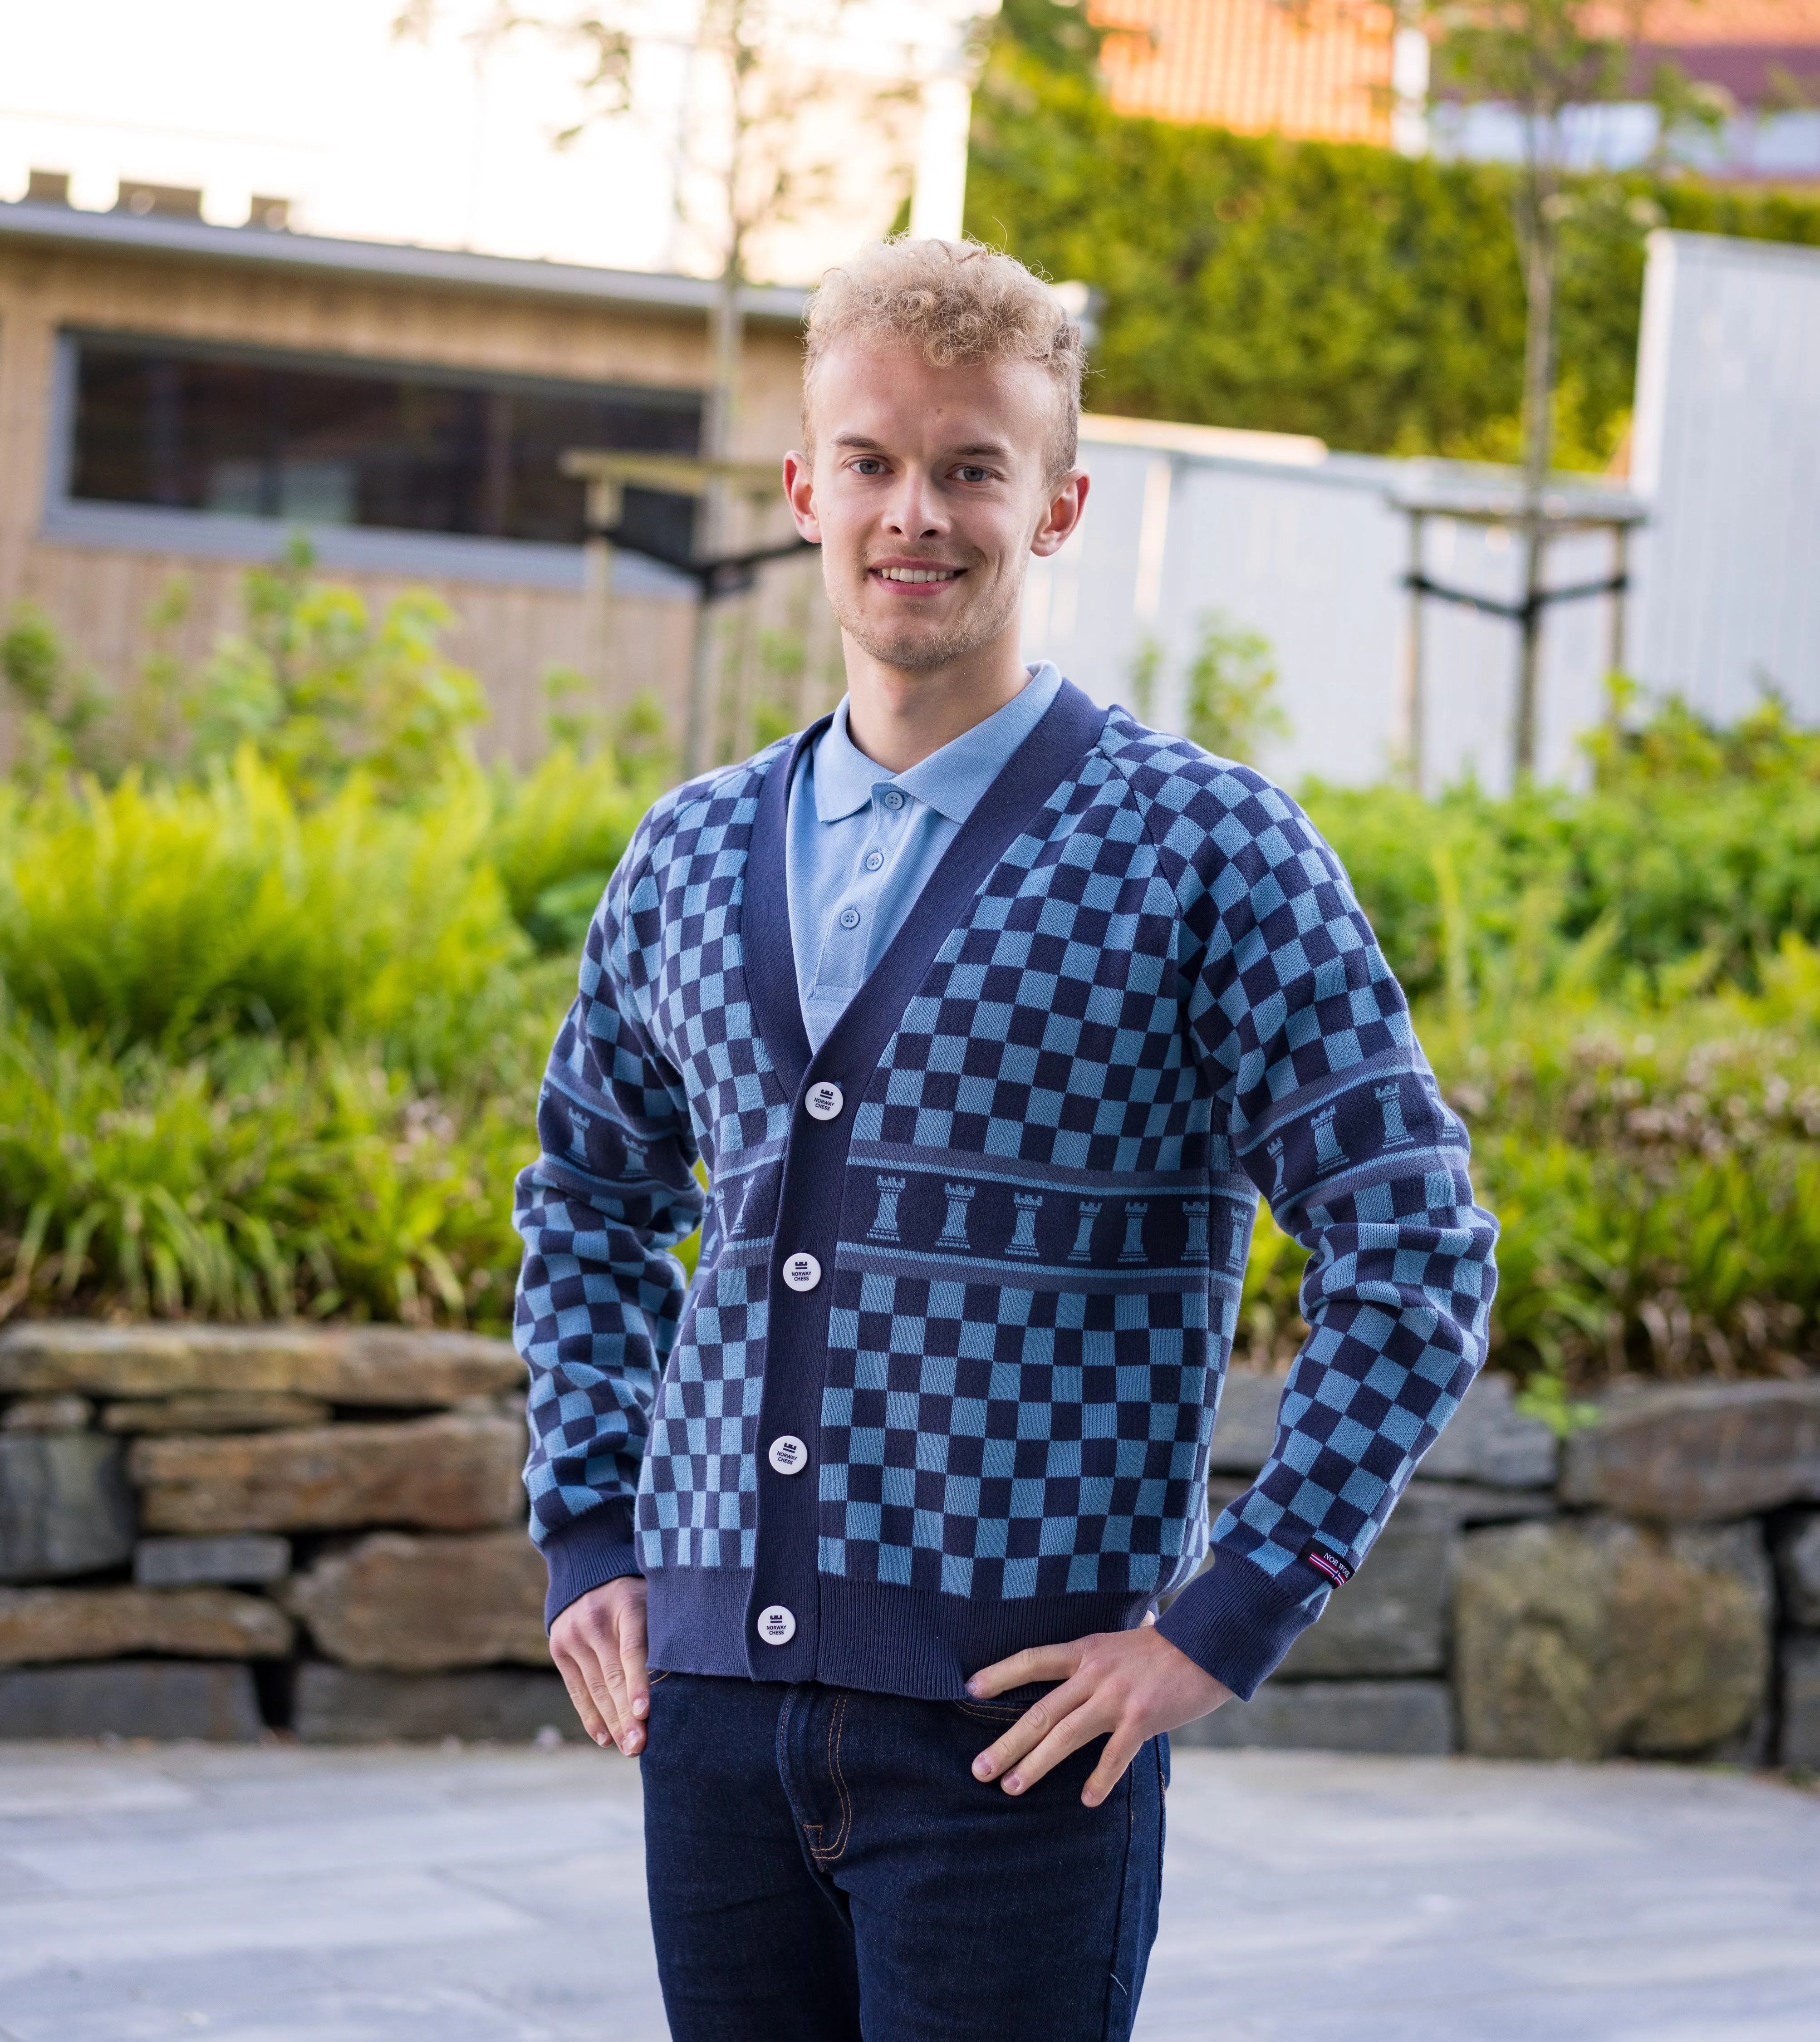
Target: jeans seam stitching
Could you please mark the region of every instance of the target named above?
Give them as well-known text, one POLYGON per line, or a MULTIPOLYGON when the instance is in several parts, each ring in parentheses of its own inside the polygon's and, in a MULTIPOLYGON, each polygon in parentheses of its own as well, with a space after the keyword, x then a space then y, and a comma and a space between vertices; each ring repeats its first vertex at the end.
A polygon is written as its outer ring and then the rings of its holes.
POLYGON ((821 1863, 832 1863, 844 1854, 851 1825, 851 1803, 839 1763, 839 1749, 844 1727, 844 1717, 849 1697, 844 1692, 839 1696, 831 1713, 828 1743, 830 1776, 839 1796, 842 1807, 842 1822, 835 1841, 824 1849, 812 1845, 811 1852, 821 1863))

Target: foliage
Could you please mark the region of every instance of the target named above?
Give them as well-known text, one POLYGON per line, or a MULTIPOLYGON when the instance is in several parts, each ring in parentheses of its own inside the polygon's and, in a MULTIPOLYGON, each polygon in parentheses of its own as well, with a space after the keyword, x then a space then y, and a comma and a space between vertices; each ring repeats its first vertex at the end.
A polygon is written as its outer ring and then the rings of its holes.
POLYGON ((312 549, 298 540, 276 566, 253 568, 244 579, 245 631, 223 640, 200 667, 189 670, 167 647, 189 599, 181 582, 166 591, 153 615, 154 652, 135 686, 117 702, 73 662, 48 618, 32 605, 21 605, 0 644, 0 669, 24 713, 25 731, 17 778, 36 786, 75 772, 110 785, 130 771, 144 778, 201 774, 250 747, 299 801, 314 802, 334 793, 357 769, 387 799, 407 800, 434 787, 469 756, 467 733, 487 713, 478 682, 444 656, 439 641, 454 621, 444 603, 425 591, 409 591, 392 602, 377 625, 354 591, 314 580, 312 549))
POLYGON ((299 1314, 508 1325, 516 1244, 508 1228, 512 1175, 528 1155, 536 1063, 522 1046, 491 1089, 425 1090, 350 1044, 314 1050, 242 1035, 175 1061, 141 1043, 115 1049, 94 1035, 17 1024, 0 1032, 0 1268, 8 1273, 0 1313, 101 1310, 243 1321, 299 1314))
MULTIPOLYGON (((1088 67, 1052 67, 1019 24, 1042 0, 1007 12, 976 99, 967 190, 967 229, 1056 275, 1092 283, 1106 296, 1088 399, 1101 411, 1317 434, 1335 445, 1363 451, 1507 458, 1518 445, 1526 302, 1511 209, 1512 169, 1408 158, 1362 145, 1300 143, 1120 116, 1107 105, 1088 67)), ((1643 174, 1569 181, 1558 305, 1561 379, 1555 411, 1558 464, 1600 468, 1609 459, 1628 422, 1646 234, 1653 224, 1820 244, 1820 202, 1811 197, 1704 185, 1694 179, 1643 174)))
POLYGON ((107 1031, 116 1041, 151 1043, 173 1054, 236 1029, 315 1041, 335 1034, 379 1039, 422 1069, 444 1068, 510 1002, 509 977, 531 947, 511 917, 499 877, 480 854, 491 813, 485 784, 472 769, 452 777, 412 810, 388 807, 362 774, 312 809, 300 809, 277 771, 247 748, 201 782, 149 784, 134 770, 109 790, 93 779, 13 800, 0 820, 0 977, 21 1011, 54 1025, 107 1031))

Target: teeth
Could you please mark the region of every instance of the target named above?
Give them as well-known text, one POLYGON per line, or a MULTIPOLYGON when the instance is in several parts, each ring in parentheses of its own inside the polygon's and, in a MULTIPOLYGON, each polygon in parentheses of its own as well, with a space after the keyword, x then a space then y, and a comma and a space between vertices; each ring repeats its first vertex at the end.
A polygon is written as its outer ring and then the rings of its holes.
POLYGON ((885 579, 895 582, 909 583, 923 583, 948 581, 958 577, 960 570, 897 568, 887 568, 878 570, 885 579))

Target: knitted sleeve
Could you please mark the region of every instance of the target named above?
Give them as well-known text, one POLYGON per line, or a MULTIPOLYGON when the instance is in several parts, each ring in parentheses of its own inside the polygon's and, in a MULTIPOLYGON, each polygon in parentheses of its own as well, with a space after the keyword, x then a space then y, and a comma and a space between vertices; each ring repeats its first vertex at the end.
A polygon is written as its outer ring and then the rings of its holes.
POLYGON ((644 1019, 644 958, 628 931, 656 906, 648 857, 654 819, 648 818, 610 884, 587 935, 577 996, 557 1035, 538 1099, 539 1157, 516 1180, 514 1223, 524 1244, 514 1319, 514 1342, 530 1371, 529 1419, 533 1442, 526 1470, 532 1535, 549 1565, 546 1620, 593 1587, 640 1570, 633 1540, 633 1504, 656 1390, 678 1325, 687 1279, 671 1249, 698 1225, 705 1201, 693 1174, 696 1145, 679 1078, 653 1043, 644 1019))
POLYGON ((1211 781, 1188 809, 1206 828, 1172 829, 1193 974, 1187 997, 1198 1052, 1225 1102, 1233 1155, 1269 1201, 1277 1222, 1309 1252, 1300 1297, 1310 1333, 1287 1380, 1271 1454, 1252 1486, 1221 1515, 1212 1533, 1213 1562, 1162 1616, 1163 1633, 1241 1696, 1248 1696, 1363 1562, 1395 1501, 1485 1361, 1494 1279, 1495 1221, 1473 1199, 1466 1128, 1445 1104, 1413 1030, 1405 1001, 1338 861, 1293 801, 1256 774, 1209 764, 1211 781))

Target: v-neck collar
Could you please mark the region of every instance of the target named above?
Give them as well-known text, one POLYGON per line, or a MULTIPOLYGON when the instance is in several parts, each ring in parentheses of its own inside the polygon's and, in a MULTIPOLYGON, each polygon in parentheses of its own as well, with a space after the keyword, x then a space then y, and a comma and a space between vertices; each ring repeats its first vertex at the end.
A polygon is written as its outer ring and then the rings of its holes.
POLYGON ((863 1087, 944 941, 1004 854, 1099 736, 1107 713, 1065 680, 1048 709, 992 782, 957 832, 900 930, 817 1051, 812 1055, 804 1026, 786 901, 787 811, 790 778, 831 720, 824 717, 803 733, 786 758, 774 762, 760 791, 740 898, 740 927, 744 967, 758 1031, 793 1099, 809 1078, 836 1077, 863 1087))

